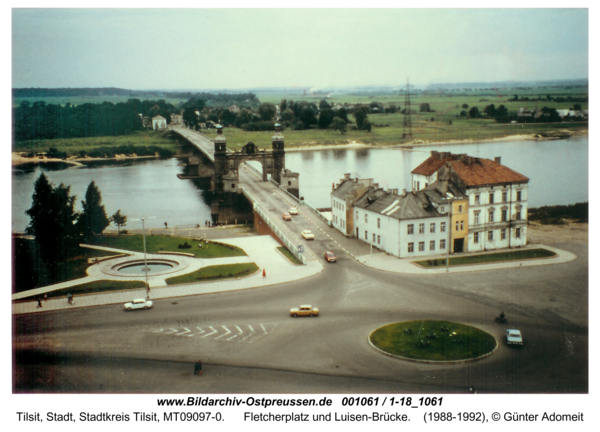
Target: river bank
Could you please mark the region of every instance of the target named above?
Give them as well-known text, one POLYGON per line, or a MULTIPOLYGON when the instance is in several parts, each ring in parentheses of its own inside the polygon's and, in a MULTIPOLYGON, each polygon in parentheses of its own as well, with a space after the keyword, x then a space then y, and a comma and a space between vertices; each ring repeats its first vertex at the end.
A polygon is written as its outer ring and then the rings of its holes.
POLYGON ((116 160, 126 160, 130 159, 134 160, 145 159, 155 159, 159 157, 158 155, 142 156, 133 155, 129 156, 125 155, 115 155, 115 157, 107 158, 94 158, 90 157, 80 158, 75 158, 59 159, 61 158, 34 157, 30 158, 21 156, 19 152, 13 152, 11 156, 11 162, 12 166, 31 164, 56 163, 64 163, 75 166, 84 166, 83 162, 87 162, 116 160))
POLYGON ((565 134, 560 137, 552 136, 543 136, 539 134, 525 134, 511 135, 502 137, 485 139, 465 139, 457 140, 425 141, 417 139, 411 142, 399 144, 368 144, 355 140, 351 140, 346 144, 320 144, 316 142, 307 142, 306 144, 290 148, 286 148, 286 152, 297 152, 333 149, 356 149, 367 148, 371 149, 378 148, 395 149, 393 148, 404 149, 410 149, 414 147, 421 147, 445 145, 454 145, 475 144, 496 143, 520 141, 553 141, 559 139, 564 139, 576 136, 587 136, 589 131, 565 131, 565 134))

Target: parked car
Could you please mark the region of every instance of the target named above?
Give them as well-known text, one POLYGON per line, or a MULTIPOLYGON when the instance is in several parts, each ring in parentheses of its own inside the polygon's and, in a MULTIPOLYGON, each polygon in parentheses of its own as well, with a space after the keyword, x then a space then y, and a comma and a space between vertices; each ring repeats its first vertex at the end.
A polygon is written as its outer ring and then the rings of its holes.
POLYGON ((148 309, 152 307, 153 303, 151 300, 147 300, 142 298, 140 299, 135 299, 131 302, 125 304, 124 307, 126 311, 130 311, 136 309, 148 309))
POLYGON ((336 257, 334 253, 330 251, 326 251, 324 254, 324 257, 326 261, 330 263, 335 262, 336 262, 336 257))
POLYGON ((307 240, 314 240, 315 238, 314 234, 309 230, 306 230, 301 232, 302 237, 307 240))
POLYGON ((314 309, 311 305, 302 305, 298 308, 294 308, 290 309, 290 314, 292 317, 305 316, 311 316, 309 317, 318 316, 319 314, 319 309, 315 307, 314 309))
POLYGON ((298 213, 299 213, 297 208, 295 207, 291 207, 288 211, 289 214, 292 215, 298 215, 298 213))
POLYGON ((282 217, 283 219, 283 220, 287 221, 291 221, 292 219, 291 215, 288 213, 283 213, 282 217))
POLYGON ((510 329, 506 330, 506 336, 507 344, 510 345, 523 345, 523 341, 522 336, 520 330, 514 329, 510 329))

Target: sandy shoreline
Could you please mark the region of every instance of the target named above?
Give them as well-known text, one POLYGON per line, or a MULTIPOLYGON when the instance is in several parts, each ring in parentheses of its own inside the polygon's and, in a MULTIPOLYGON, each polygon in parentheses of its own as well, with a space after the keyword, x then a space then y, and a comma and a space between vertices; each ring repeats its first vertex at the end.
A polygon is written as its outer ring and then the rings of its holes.
MULTIPOLYGON (((350 141, 346 144, 329 144, 327 145, 307 143, 306 145, 284 149, 287 152, 295 152, 319 150, 332 149, 359 149, 363 148, 378 149, 396 149, 433 146, 445 145, 449 145, 497 143, 511 141, 553 141, 559 139, 552 137, 542 137, 536 134, 525 134, 523 135, 512 135, 504 137, 484 139, 483 140, 469 139, 455 140, 433 141, 428 141, 416 140, 410 143, 383 145, 371 144, 367 144, 353 140, 350 141)), ((571 132, 571 137, 575 136, 588 135, 588 130, 571 132)))
MULTIPOLYGON (((330 149, 361 149, 365 148, 374 149, 410 149, 416 147, 427 147, 443 145, 449 145, 497 143, 512 141, 553 141, 559 138, 549 137, 542 137, 536 134, 527 134, 525 135, 512 135, 504 137, 486 139, 482 140, 470 139, 437 141, 433 142, 428 141, 416 140, 410 143, 383 145, 371 144, 367 144, 354 140, 349 140, 347 144, 326 144, 328 145, 307 143, 304 145, 286 148, 285 152, 293 152, 314 151, 330 149)), ((133 159, 156 158, 157 156, 134 156, 117 155, 113 158, 70 158, 65 160, 56 158, 27 158, 23 157, 18 153, 12 152, 12 166, 24 164, 30 164, 56 162, 60 162, 70 164, 76 166, 83 166, 83 162, 133 159)), ((570 132, 571 136, 577 136, 588 135, 588 130, 580 131, 570 132)))

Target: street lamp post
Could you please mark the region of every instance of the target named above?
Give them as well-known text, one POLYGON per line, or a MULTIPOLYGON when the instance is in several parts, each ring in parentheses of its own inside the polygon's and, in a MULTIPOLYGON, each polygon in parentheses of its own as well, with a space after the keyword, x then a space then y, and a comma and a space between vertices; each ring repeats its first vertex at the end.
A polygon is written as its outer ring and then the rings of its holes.
POLYGON ((147 265, 146 240, 145 242, 145 219, 150 219, 155 217, 153 216, 148 216, 150 217, 146 217, 137 219, 131 219, 134 220, 141 220, 142 222, 143 247, 144 253, 144 269, 146 285, 148 295, 149 297, 149 292, 148 273, 149 269, 147 265))

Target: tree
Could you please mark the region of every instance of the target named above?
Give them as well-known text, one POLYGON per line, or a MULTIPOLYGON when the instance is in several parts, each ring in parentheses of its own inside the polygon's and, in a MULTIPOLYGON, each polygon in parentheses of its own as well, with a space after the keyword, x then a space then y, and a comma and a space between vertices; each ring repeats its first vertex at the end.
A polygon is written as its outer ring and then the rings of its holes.
POLYGON ((420 112, 429 112, 431 111, 429 103, 421 103, 420 106, 420 112))
POLYGON ((496 115, 496 109, 494 104, 490 104, 492 105, 488 105, 484 108, 484 112, 490 117, 495 117, 496 115))
POLYGON ((468 104, 464 103, 466 104, 463 104, 461 108, 466 109, 469 107, 468 104))
POLYGON ((331 123, 330 128, 330 129, 335 130, 339 130, 342 135, 346 133, 347 130, 345 121, 339 117, 334 117, 331 123))
POLYGON ((341 108, 337 111, 336 116, 345 121, 345 123, 349 123, 348 114, 346 108, 341 108))
POLYGON ((288 108, 284 110, 283 110, 281 114, 281 119, 284 121, 292 121, 294 118, 294 112, 292 109, 288 108))
POLYGON ((371 132, 372 128, 372 124, 371 123, 368 119, 363 122, 363 129, 369 132, 371 132))
POLYGON ((368 120, 368 108, 364 106, 360 106, 360 107, 355 108, 353 114, 355 118, 356 122, 356 124, 359 130, 363 130, 364 122, 368 120))
POLYGON ((329 109, 330 107, 329 103, 324 99, 322 99, 319 103, 319 107, 321 110, 325 109, 329 109))
POLYGON ((85 196, 85 201, 82 202, 83 211, 77 222, 77 227, 84 237, 90 237, 96 234, 101 234, 106 227, 110 224, 110 220, 108 218, 104 207, 102 204, 102 198, 99 190, 94 181, 92 181, 87 188, 85 196))
POLYGON ((465 117, 468 115, 467 111, 463 110, 460 112, 460 116, 465 117))
POLYGON ((318 123, 318 127, 321 129, 327 129, 330 125, 332 122, 334 117, 334 113, 332 109, 327 108, 322 110, 319 116, 318 123))
POLYGON ((306 129, 310 128, 310 125, 318 123, 313 110, 310 106, 307 106, 301 110, 300 119, 306 129))
POLYGON ((582 108, 581 104, 577 104, 579 103, 575 104, 574 103, 573 109, 576 111, 580 111, 582 108))
POLYGON ((263 103, 258 107, 258 112, 262 120, 265 121, 272 120, 274 117, 276 113, 276 109, 274 105, 270 103, 263 103))
POLYGON ((472 107, 469 111, 469 115, 471 118, 475 118, 480 117, 480 115, 479 111, 477 107, 472 107))
POLYGON ((127 217, 126 215, 122 215, 120 214, 120 210, 119 210, 114 214, 112 215, 111 220, 117 225, 118 229, 118 233, 120 236, 120 230, 121 226, 125 226, 127 221, 127 217))
POLYGON ((30 223, 26 229, 27 233, 35 236, 36 243, 39 247, 41 257, 51 271, 56 268, 56 264, 64 260, 70 253, 71 249, 77 243, 77 231, 74 224, 78 216, 74 209, 76 196, 70 196, 70 187, 61 183, 57 188, 50 184, 46 176, 42 173, 35 183, 32 198, 32 207, 26 211, 30 218, 30 223))

